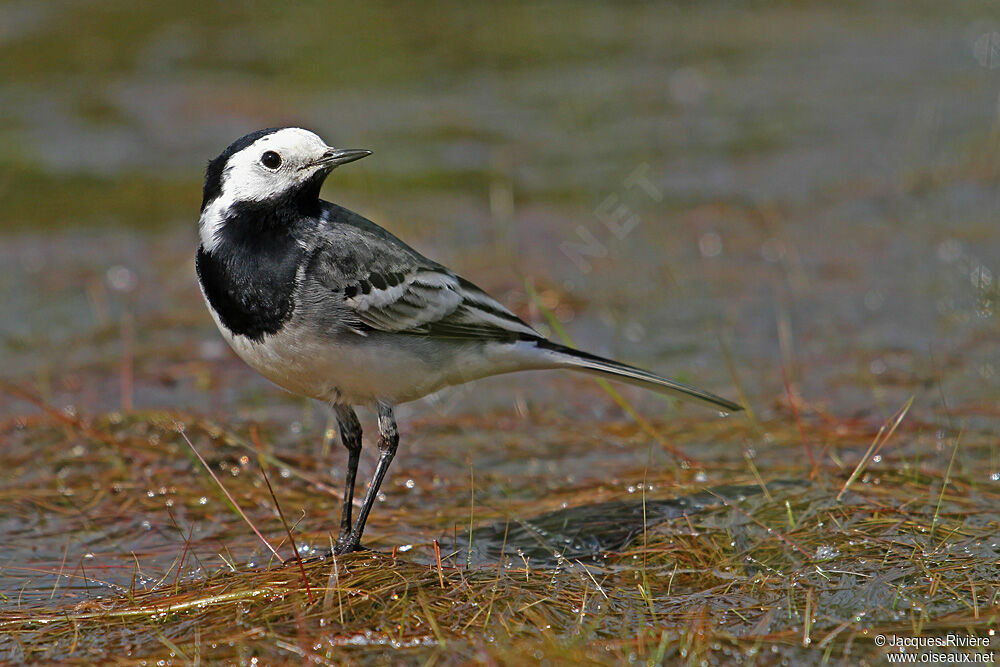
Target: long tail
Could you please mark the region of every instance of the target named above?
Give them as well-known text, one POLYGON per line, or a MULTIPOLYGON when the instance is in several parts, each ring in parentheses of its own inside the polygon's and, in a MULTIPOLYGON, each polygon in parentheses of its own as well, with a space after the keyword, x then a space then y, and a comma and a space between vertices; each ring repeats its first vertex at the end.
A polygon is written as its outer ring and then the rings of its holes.
POLYGON ((688 400, 694 399, 729 412, 742 411, 743 406, 709 392, 665 378, 644 370, 551 342, 545 339, 537 341, 537 347, 545 351, 556 364, 560 367, 587 372, 624 382, 650 390, 688 400))

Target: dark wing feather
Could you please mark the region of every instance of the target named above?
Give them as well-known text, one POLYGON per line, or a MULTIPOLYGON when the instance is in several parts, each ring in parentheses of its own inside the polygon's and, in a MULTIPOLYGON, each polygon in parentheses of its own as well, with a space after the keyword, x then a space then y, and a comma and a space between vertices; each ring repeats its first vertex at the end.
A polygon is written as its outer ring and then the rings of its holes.
POLYGON ((328 289, 342 298, 342 306, 351 326, 360 331, 367 329, 385 332, 458 339, 497 340, 537 339, 540 335, 509 310, 478 287, 418 253, 398 239, 369 221, 338 206, 328 204, 324 214, 327 224, 323 231, 323 242, 312 252, 308 272, 328 289))

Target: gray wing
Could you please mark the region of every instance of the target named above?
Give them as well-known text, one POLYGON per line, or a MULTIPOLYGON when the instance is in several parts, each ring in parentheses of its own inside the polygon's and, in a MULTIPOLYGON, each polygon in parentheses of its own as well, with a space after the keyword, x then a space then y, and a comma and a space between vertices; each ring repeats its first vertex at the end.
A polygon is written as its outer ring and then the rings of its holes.
POLYGON ((369 330, 443 338, 482 340, 499 340, 538 339, 540 335, 508 309, 475 285, 423 256, 386 231, 360 216, 330 203, 324 214, 328 224, 322 231, 322 242, 311 253, 307 271, 309 276, 322 284, 341 309, 348 325, 360 333, 369 330))

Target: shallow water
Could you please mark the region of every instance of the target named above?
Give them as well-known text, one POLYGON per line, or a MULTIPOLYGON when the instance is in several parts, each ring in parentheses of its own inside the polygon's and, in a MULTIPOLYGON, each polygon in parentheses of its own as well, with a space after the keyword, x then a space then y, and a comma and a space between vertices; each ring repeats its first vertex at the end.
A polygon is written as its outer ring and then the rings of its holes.
MULTIPOLYGON (((647 531, 671 520, 722 507, 741 504, 749 498, 763 495, 761 486, 729 485, 674 498, 647 498, 578 505, 536 516, 510 519, 479 527, 466 534, 460 534, 454 541, 453 561, 478 566, 502 562, 508 567, 526 562, 537 568, 551 569, 570 564, 599 564, 610 553, 622 552, 647 531)), ((768 485, 771 491, 807 486, 807 482, 773 481, 768 485)), ((740 517, 732 512, 735 522, 740 517)))
MULTIPOLYGON (((635 489, 650 473, 659 483, 646 507, 685 514, 672 498, 698 498, 696 488, 749 480, 743 452, 751 449, 765 479, 781 475, 788 453, 768 454, 773 424, 794 428, 785 383, 794 389, 808 429, 833 422, 861 452, 884 421, 912 396, 914 429, 899 446, 900 457, 943 471, 956 429, 987 442, 998 426, 997 205, 997 65, 983 46, 1000 24, 1000 14, 983 5, 926 3, 791 7, 529 4, 506 10, 444 2, 418 9, 329 5, 272 9, 177 3, 136 10, 125 3, 12 3, 0 7, 0 376, 69 418, 108 420, 101 432, 144 441, 148 451, 118 464, 72 425, 31 422, 40 408, 21 397, 0 393, 0 593, 7 604, 44 606, 66 591, 82 599, 158 583, 184 548, 188 529, 196 558, 181 569, 187 579, 232 563, 266 565, 264 550, 236 519, 171 430, 174 416, 188 423, 210 418, 242 443, 224 444, 203 432, 194 442, 273 536, 283 534, 255 467, 248 426, 262 424, 265 450, 290 465, 271 469, 278 497, 317 551, 339 512, 339 500, 320 485, 339 489, 343 451, 323 441, 330 424, 323 409, 282 393, 248 371, 226 348, 205 310, 192 273, 201 174, 205 161, 246 130, 285 123, 310 127, 337 145, 374 149, 374 156, 335 172, 323 196, 357 209, 487 289, 545 332, 549 328, 525 285, 532 285, 581 347, 648 367, 732 397, 742 390, 763 427, 728 426, 709 412, 624 388, 625 397, 709 472, 702 480, 656 446, 589 379, 551 373, 501 377, 454 389, 399 409, 403 445, 371 524, 379 548, 415 544, 414 559, 430 559, 429 540, 455 544, 453 561, 481 563, 526 551, 540 530, 578 557, 626 549, 637 530, 635 489), (100 573, 67 584, 66 569, 100 573)), ((959 452, 957 470, 990 490, 1000 481, 1000 459, 982 447, 959 452)), ((541 568, 553 564, 544 544, 530 555, 541 568)), ((374 467, 367 447, 361 477, 374 467)))
MULTIPOLYGON (((372 148, 375 155, 332 176, 324 195, 357 208, 493 291, 542 327, 525 294, 523 279, 541 288, 579 344, 733 393, 718 341, 727 342, 749 396, 762 405, 783 390, 774 366, 782 362, 803 392, 845 411, 901 402, 916 383, 938 381, 952 401, 989 401, 996 396, 994 292, 1000 250, 990 241, 997 197, 991 155, 997 70, 979 63, 975 45, 988 17, 926 7, 901 16, 888 7, 746 11, 719 7, 697 11, 638 5, 619 10, 599 6, 568 12, 551 5, 483 16, 445 4, 421 18, 400 10, 369 45, 363 27, 385 18, 385 12, 352 14, 351 37, 316 39, 344 10, 332 5, 296 40, 322 49, 280 48, 301 27, 299 11, 268 13, 267 23, 233 10, 159 8, 142 17, 114 4, 91 7, 6 4, 0 131, 10 149, 0 160, 4 203, 3 279, 5 376, 21 378, 119 362, 121 315, 135 313, 141 363, 155 363, 172 352, 180 360, 229 360, 200 305, 190 269, 201 166, 235 136, 260 125, 294 122, 315 128, 333 141, 372 148), (76 24, 89 27, 86 41, 62 39, 76 24), (412 56, 415 42, 440 45, 412 56)), ((137 405, 199 405, 201 394, 185 383, 164 393, 139 376, 137 405)), ((503 379, 492 390, 459 393, 461 409, 509 405, 515 381, 503 379)), ((99 390, 92 407, 108 410, 117 397, 99 390)), ((936 388, 920 398, 928 408, 941 405, 936 388)))

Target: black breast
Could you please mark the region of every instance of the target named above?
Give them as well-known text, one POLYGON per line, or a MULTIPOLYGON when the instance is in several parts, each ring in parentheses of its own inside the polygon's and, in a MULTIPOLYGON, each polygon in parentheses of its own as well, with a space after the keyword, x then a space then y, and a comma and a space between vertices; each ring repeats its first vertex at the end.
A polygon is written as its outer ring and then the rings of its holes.
POLYGON ((226 328, 235 335, 242 335, 259 343, 266 335, 278 332, 291 317, 294 309, 293 295, 297 270, 304 254, 291 233, 296 223, 284 215, 282 209, 252 204, 237 204, 230 211, 218 245, 210 254, 200 247, 196 259, 196 268, 200 283, 210 305, 226 328))

